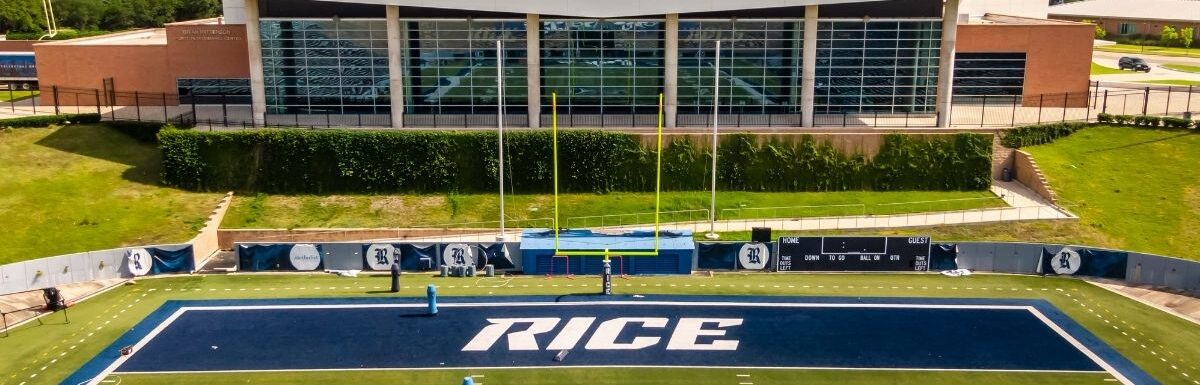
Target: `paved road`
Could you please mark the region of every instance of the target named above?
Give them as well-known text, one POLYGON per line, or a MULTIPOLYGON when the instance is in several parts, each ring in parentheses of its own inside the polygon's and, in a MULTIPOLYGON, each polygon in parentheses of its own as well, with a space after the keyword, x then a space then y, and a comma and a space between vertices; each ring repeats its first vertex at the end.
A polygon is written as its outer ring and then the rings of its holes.
POLYGON ((1093 55, 1093 61, 1101 65, 1112 68, 1117 68, 1117 62, 1121 57, 1132 56, 1143 58, 1153 67, 1149 73, 1140 73, 1129 71, 1123 74, 1115 75, 1092 75, 1093 80, 1117 82, 1127 82, 1161 80, 1191 80, 1200 81, 1200 74, 1176 71, 1160 67, 1164 64, 1179 64, 1200 65, 1200 58, 1186 58, 1115 53, 1095 51, 1093 55))

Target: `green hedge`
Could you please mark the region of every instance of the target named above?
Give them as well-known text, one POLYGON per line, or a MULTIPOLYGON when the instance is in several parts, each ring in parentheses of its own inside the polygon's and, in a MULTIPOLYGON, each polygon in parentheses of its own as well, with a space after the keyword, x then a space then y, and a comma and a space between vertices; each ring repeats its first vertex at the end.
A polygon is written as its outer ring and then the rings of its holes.
POLYGON ((19 128, 45 127, 51 125, 76 124, 97 123, 101 120, 100 115, 92 113, 90 114, 72 114, 50 115, 43 115, 4 119, 0 119, 0 128, 8 127, 19 128))
POLYGON ((1001 142, 1005 147, 1014 148, 1018 148, 1049 143, 1054 141, 1060 138, 1068 136, 1081 129, 1089 126, 1089 123, 1073 123, 1060 123, 1020 127, 1007 130, 1004 134, 1001 142))
POLYGON ((178 128, 171 124, 166 124, 159 122, 118 121, 109 121, 104 124, 118 131, 139 141, 150 143, 156 143, 158 132, 169 127, 170 129, 178 128))
POLYGON ((1116 115, 1101 113, 1097 115, 1097 122, 1123 125, 1132 125, 1146 127, 1161 127, 1179 129, 1186 129, 1193 128, 1200 129, 1200 120, 1194 121, 1182 118, 1150 116, 1120 115, 1116 115))
MULTIPOLYGON (((231 190, 279 193, 492 192, 497 186, 496 134, 485 132, 354 131, 344 130, 270 130, 211 132, 164 130, 158 136, 163 156, 163 182, 168 185, 197 190, 231 190)), ((982 190, 990 186, 991 140, 989 135, 963 134, 928 137, 887 135, 875 159, 841 153, 828 143, 805 136, 786 142, 776 138, 761 143, 760 138, 749 134, 736 134, 722 138, 717 180, 722 189, 745 191, 921 190, 982 190)), ((652 141, 644 141, 640 135, 595 131, 572 130, 559 133, 560 191, 567 192, 650 191, 654 189, 656 155, 652 141)), ((506 134, 506 156, 509 160, 508 186, 519 192, 540 193, 552 191, 552 136, 547 131, 520 131, 506 134)), ((678 136, 663 145, 663 185, 665 190, 707 190, 710 156, 706 145, 678 136)))

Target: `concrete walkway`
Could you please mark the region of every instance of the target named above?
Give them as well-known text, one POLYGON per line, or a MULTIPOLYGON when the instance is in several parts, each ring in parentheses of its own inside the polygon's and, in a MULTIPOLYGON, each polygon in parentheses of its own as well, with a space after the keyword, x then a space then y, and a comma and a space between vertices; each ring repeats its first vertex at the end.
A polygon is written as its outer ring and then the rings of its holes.
MULTIPOLYGON (((1036 220, 1055 220, 1076 219, 1077 217, 1051 204, 1026 187, 1017 182, 994 181, 991 191, 1004 201, 1007 207, 894 215, 874 215, 831 217, 763 219, 718 221, 715 225, 705 221, 662 224, 660 229, 670 231, 688 230, 694 233, 721 232, 749 232, 755 227, 769 227, 776 231, 816 231, 881 229, 1012 222, 1036 220)), ((494 242, 497 235, 496 231, 477 234, 407 239, 402 241, 456 242, 494 242)), ((652 225, 599 227, 597 230, 620 231, 650 229, 652 225)), ((506 234, 509 241, 520 241, 520 230, 514 230, 506 234)), ((396 239, 374 241, 401 241, 396 239)))

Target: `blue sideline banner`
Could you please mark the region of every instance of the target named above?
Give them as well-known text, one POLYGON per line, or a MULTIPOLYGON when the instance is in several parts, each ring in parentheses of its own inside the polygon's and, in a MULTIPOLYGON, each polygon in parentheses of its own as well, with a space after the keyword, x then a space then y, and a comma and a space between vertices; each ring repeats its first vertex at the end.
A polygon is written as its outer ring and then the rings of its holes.
POLYGON ((436 268, 440 263, 440 256, 437 255, 438 245, 434 244, 423 245, 409 244, 403 244, 398 246, 401 252, 401 268, 406 271, 427 271, 436 268))
POLYGON ((124 255, 125 263, 125 269, 134 276, 140 276, 179 273, 189 273, 194 271, 194 253, 191 245, 180 247, 159 247, 131 248, 126 250, 124 255))
POLYGON ((237 251, 239 262, 239 270, 248 271, 269 271, 273 270, 296 271, 315 271, 322 270, 323 264, 322 254, 319 245, 309 244, 284 244, 282 245, 239 245, 237 251))
POLYGON ((941 271, 958 269, 957 259, 958 251, 958 244, 944 244, 934 243, 931 249, 929 271, 941 271))
POLYGON ((1039 270, 1042 274, 1055 275, 1088 276, 1117 279, 1125 279, 1129 253, 1125 252, 1072 247, 1059 247, 1049 246, 1043 248, 1042 263, 1039 270))
POLYGON ((736 268, 737 258, 737 254, 743 243, 697 243, 697 269, 725 270, 731 270, 736 268))
POLYGON ((194 271, 194 253, 191 245, 175 250, 171 250, 160 248, 147 248, 154 258, 151 274, 188 273, 194 271))
POLYGON ((506 244, 502 243, 497 243, 493 244, 482 244, 478 245, 480 253, 480 258, 478 258, 478 268, 482 268, 488 264, 493 265, 496 270, 515 269, 515 265, 510 256, 506 244))

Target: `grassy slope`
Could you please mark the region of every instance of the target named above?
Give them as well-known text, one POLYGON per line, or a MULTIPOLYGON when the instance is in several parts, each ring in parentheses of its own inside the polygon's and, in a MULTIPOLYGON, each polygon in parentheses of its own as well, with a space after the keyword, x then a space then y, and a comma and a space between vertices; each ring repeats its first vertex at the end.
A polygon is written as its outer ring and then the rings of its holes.
MULTIPOLYGON (((1045 298, 1165 384, 1192 384, 1182 373, 1200 377, 1195 358, 1200 356, 1200 327, 1078 280, 1021 276, 982 275, 953 279, 935 275, 898 274, 844 275, 719 274, 712 278, 690 277, 642 277, 615 281, 617 294, 691 294, 1003 298, 1045 298)), ((138 285, 121 287, 70 309, 72 324, 62 324, 59 314, 46 317, 46 325, 31 324, 15 330, 11 336, 0 340, 0 384, 56 384, 167 299, 194 299, 391 296, 376 292, 387 285, 387 276, 342 278, 325 275, 255 275, 251 276, 204 276, 143 280, 138 285)), ((405 275, 401 296, 423 296, 425 284, 436 283, 443 295, 498 295, 591 293, 599 290, 597 277, 547 280, 539 277, 517 277, 503 286, 504 279, 454 279, 405 275)), ((909 374, 882 375, 851 372, 792 372, 771 374, 755 370, 753 378, 778 379, 760 383, 796 383, 786 379, 810 379, 816 383, 922 383, 929 384, 1106 383, 1098 378, 959 374, 920 376, 909 374)), ((673 382, 666 377, 591 371, 553 371, 521 372, 487 371, 487 384, 529 383, 514 376, 547 377, 539 383, 584 383, 601 376, 623 376, 613 383, 673 384, 677 383, 724 384, 733 383, 724 371, 704 372, 712 376, 689 375, 686 382, 673 382)), ((162 377, 127 376, 123 381, 132 383, 330 383, 331 374, 274 374, 162 377)), ((440 371, 412 373, 384 372, 369 374, 355 372, 352 378, 374 383, 445 383, 445 379, 461 378, 462 372, 440 371)))
POLYGON ((1100 46, 1094 48, 1098 51, 1124 53, 1133 53, 1151 55, 1185 57, 1200 57, 1200 49, 1194 48, 1189 49, 1173 47, 1143 46, 1122 44, 1114 44, 1116 45, 1100 46))
MULTIPOLYGON (((499 215, 498 195, 477 194, 473 195, 287 196, 272 196, 236 197, 222 225, 227 228, 401 227, 422 225, 463 224, 468 227, 498 227, 498 223, 469 223, 496 221, 499 215)), ((858 204, 864 204, 869 213, 917 212, 1000 206, 1004 203, 989 192, 846 192, 824 193, 761 193, 723 192, 718 194, 718 214, 727 217, 796 217, 862 214, 864 207, 787 209, 734 213, 721 213, 722 209, 745 207, 755 208, 858 204), (972 199, 964 201, 877 207, 872 205, 894 202, 939 201, 949 199, 972 199)), ((612 193, 608 194, 565 194, 560 196, 561 221, 573 217, 619 214, 654 213, 654 193, 612 193)), ((553 217, 553 195, 509 195, 506 199, 506 216, 512 220, 548 218, 553 217)), ((709 209, 710 205, 710 192, 664 192, 662 199, 662 211, 709 209)), ((664 214, 662 221, 702 220, 707 218, 707 212, 664 214)), ((548 221, 528 221, 509 225, 539 227, 549 226, 548 221)), ((642 215, 637 223, 652 223, 652 215, 642 215)), ((580 228, 583 222, 573 221, 569 225, 580 228)), ((588 225, 599 226, 601 220, 595 219, 588 225)), ((625 217, 626 223, 634 221, 634 217, 625 217)), ((604 224, 616 224, 613 218, 604 224)))
POLYGON ((204 218, 220 199, 219 195, 191 193, 155 186, 159 172, 159 153, 153 145, 139 143, 113 130, 99 126, 71 126, 58 129, 17 129, 0 133, 0 191, 0 245, 0 264, 41 257, 127 245, 186 241, 202 226, 204 218))
POLYGON ((1094 62, 1091 65, 1091 75, 1100 75, 1121 74, 1126 72, 1115 68, 1106 67, 1094 62))
POLYGON ((1200 161, 1200 133, 1193 131, 1154 130, 1123 127, 1096 127, 1084 130, 1052 144, 1027 148, 1046 175, 1051 185, 1070 208, 1080 216, 1083 225, 1108 235, 1109 246, 1195 259, 1200 257, 1200 175, 1193 170, 1200 161))

